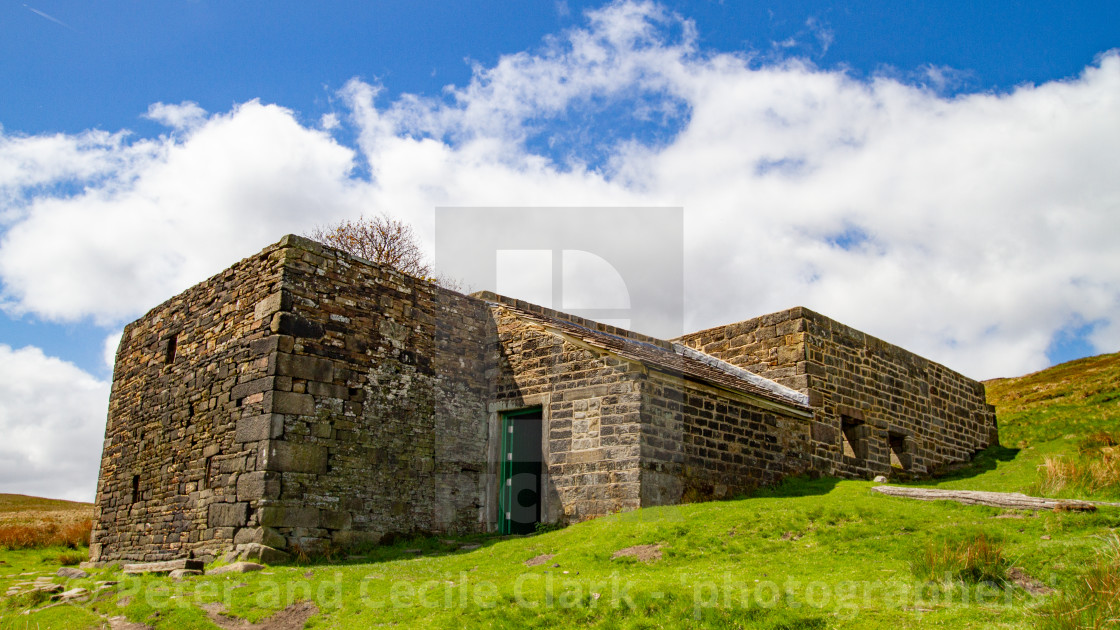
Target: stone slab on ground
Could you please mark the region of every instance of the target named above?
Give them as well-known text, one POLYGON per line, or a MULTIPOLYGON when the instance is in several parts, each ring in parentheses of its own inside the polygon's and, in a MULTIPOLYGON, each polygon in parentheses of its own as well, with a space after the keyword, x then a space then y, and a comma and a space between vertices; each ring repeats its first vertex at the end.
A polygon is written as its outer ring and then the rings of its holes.
POLYGON ((204 565, 201 560, 189 559, 179 559, 159 562, 126 564, 122 568, 122 572, 126 574, 161 573, 169 573, 177 569, 183 569, 203 571, 204 565))
POLYGON ((62 602, 83 600, 88 597, 89 591, 84 588, 74 588, 58 594, 51 598, 62 602))
POLYGON ((257 543, 248 543, 243 545, 239 545, 236 549, 239 559, 243 561, 250 561, 268 564, 283 563, 291 560, 290 554, 272 547, 257 543))
POLYGON ((83 570, 71 567, 61 567, 56 573, 57 576, 69 579, 80 579, 89 577, 89 574, 83 570))
POLYGON ((1120 504, 1112 503, 1033 497, 1019 493, 958 490, 892 486, 879 486, 871 488, 873 491, 888 495, 927 501, 948 500, 968 505, 982 505, 1006 509, 1076 511, 1096 511, 1098 505, 1116 506, 1120 504))
POLYGON ((208 575, 217 575, 227 573, 246 573, 254 571, 259 571, 264 569, 264 565, 250 562, 238 562, 231 564, 215 568, 210 571, 208 575))

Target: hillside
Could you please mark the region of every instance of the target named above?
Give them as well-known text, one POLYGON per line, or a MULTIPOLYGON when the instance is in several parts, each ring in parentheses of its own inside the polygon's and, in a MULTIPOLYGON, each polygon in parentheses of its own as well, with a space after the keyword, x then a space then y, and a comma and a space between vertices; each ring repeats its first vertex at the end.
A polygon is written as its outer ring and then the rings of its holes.
POLYGON ((1015 378, 996 379, 985 382, 989 403, 996 406, 1002 443, 1009 447, 1025 447, 1068 436, 1082 437, 1101 430, 1120 431, 1120 352, 1066 362, 1042 371, 1015 378))
POLYGON ((77 502, 54 499, 48 499, 16 494, 0 494, 0 526, 18 524, 39 524, 47 522, 54 522, 63 525, 92 518, 94 514, 94 505, 90 503, 77 502))
MULTIPOLYGON (((597 628, 1028 628, 1051 622, 1050 609, 1091 609, 1092 598, 1079 591, 1095 581, 1086 577, 1120 526, 1120 509, 1105 507, 1094 513, 1052 512, 1028 513, 888 497, 872 492, 872 482, 827 479, 797 480, 735 500, 639 510, 526 537, 420 538, 306 563, 235 575, 209 575, 177 582, 161 577, 125 577, 113 567, 91 571, 90 578, 56 582, 92 589, 97 581, 120 581, 91 602, 42 610, 27 616, 14 616, 28 601, 13 599, 0 608, 0 627, 97 627, 117 615, 153 628, 272 627, 243 625, 226 614, 255 623, 314 612, 307 627, 506 628, 592 627, 597 628), (968 555, 967 566, 953 563, 968 555)), ((1023 491, 1039 487, 1039 464, 1049 457, 1073 458, 1100 452, 1082 448, 1089 435, 1117 431, 1119 356, 1111 355, 1060 365, 1040 373, 988 383, 1003 430, 1004 447, 990 449, 970 468, 922 485, 1023 491)), ((0 552, 0 587, 54 572, 49 552, 0 552)), ((1119 585, 1120 558, 1106 576, 1119 585)))

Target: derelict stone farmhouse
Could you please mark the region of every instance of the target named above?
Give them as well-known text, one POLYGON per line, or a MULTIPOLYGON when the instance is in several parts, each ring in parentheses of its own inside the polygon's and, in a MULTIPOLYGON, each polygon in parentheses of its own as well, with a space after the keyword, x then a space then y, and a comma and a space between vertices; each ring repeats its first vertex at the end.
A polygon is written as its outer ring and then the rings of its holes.
POLYGON ((896 471, 917 476, 968 458, 997 440, 995 417, 981 383, 801 307, 688 335, 672 341, 660 340, 488 293, 465 296, 301 238, 289 236, 157 307, 125 329, 117 356, 97 496, 99 513, 91 546, 92 561, 151 560, 210 555, 252 541, 279 548, 375 542, 391 532, 530 532, 537 522, 575 521, 634 508, 727 497, 790 475, 819 474, 864 478, 896 471))

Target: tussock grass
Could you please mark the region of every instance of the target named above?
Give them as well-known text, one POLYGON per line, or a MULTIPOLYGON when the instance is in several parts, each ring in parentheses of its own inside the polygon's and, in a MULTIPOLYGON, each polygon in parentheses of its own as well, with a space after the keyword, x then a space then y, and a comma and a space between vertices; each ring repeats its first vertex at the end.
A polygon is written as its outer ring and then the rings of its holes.
POLYGON ((53 560, 58 564, 62 566, 74 566, 79 564, 87 559, 88 554, 80 551, 72 551, 58 554, 53 560))
POLYGON ((1038 491, 1047 496, 1071 495, 1087 495, 1120 496, 1120 449, 1117 445, 1118 435, 1104 431, 1097 431, 1082 441, 1076 454, 1062 454, 1045 457, 1039 469, 1038 491))
POLYGON ((0 550, 39 549, 53 547, 62 547, 73 549, 88 547, 93 523, 94 509, 93 504, 10 494, 0 494, 0 550))
POLYGON ((1001 586, 1007 584, 1010 562, 1003 556, 1004 548, 1002 543, 982 531, 930 541, 910 563, 911 572, 917 578, 928 582, 947 581, 959 581, 969 584, 989 583, 1001 586))
POLYGON ((1099 553, 1095 564, 1040 611, 1041 615, 1040 627, 1049 630, 1060 630, 1114 628, 1120 626, 1120 537, 1113 533, 1099 553))
POLYGON ((10 550, 33 549, 58 546, 73 549, 81 547, 88 547, 93 523, 91 518, 80 521, 67 523, 49 522, 40 526, 22 525, 8 525, 0 526, 0 549, 10 550))

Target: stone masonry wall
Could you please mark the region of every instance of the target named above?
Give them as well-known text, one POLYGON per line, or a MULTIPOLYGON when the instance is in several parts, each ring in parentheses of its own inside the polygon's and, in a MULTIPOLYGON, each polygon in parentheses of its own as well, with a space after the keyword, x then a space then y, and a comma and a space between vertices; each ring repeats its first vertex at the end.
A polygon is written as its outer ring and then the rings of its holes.
POLYGON ((489 293, 470 298, 293 235, 155 308, 125 329, 117 356, 97 498, 98 514, 91 545, 92 561, 153 560, 209 555, 244 542, 303 549, 378 541, 390 533, 492 531, 496 526, 501 412, 542 406, 546 471, 543 521, 575 521, 637 507, 718 498, 809 471, 861 477, 882 473, 923 474, 962 460, 997 440, 995 418, 981 383, 801 307, 683 337, 681 343, 808 394, 811 411, 671 374, 673 368, 609 350, 624 337, 643 342, 638 334, 601 326, 599 341, 581 334, 582 320, 489 293))
POLYGON ((806 473, 810 466, 810 416, 763 404, 746 397, 652 370, 642 384, 643 400, 641 457, 642 461, 642 506, 667 505, 728 497, 777 481, 786 476, 806 473))
POLYGON ((284 238, 284 282, 273 298, 272 330, 276 333, 275 353, 269 358, 265 396, 272 396, 271 418, 256 437, 267 441, 261 475, 267 490, 238 541, 313 549, 326 544, 374 543, 386 534, 426 531, 455 532, 484 531, 485 464, 487 460, 486 404, 489 394, 486 338, 492 334, 489 313, 481 302, 298 237, 284 238))
POLYGON ((813 469, 821 473, 861 477, 892 473, 924 475, 954 463, 968 461, 974 453, 998 441, 993 408, 986 404, 983 385, 934 362, 801 307, 684 336, 679 342, 808 394, 816 413, 811 428, 811 459, 813 469))
POLYGON ((391 532, 485 530, 488 374, 493 370, 487 347, 495 332, 485 303, 290 235, 274 245, 162 305, 126 328, 118 354, 98 492, 100 513, 90 550, 93 561, 154 560, 194 555, 209 556, 240 543, 259 542, 281 549, 374 541, 391 532))
MULTIPOLYGON (((558 520, 577 521, 618 511, 640 508, 639 448, 641 415, 640 368, 633 363, 618 358, 604 350, 583 344, 522 318, 503 305, 491 303, 497 330, 498 369, 494 397, 507 410, 542 405, 547 439, 546 514, 541 518, 547 522, 558 520)), ((526 310, 542 308, 519 301, 515 304, 526 310)))
POLYGON ((238 492, 246 475, 252 474, 260 454, 257 444, 236 441, 236 428, 245 412, 233 395, 239 384, 265 375, 269 322, 256 316, 255 305, 281 283, 279 248, 270 247, 158 306, 125 328, 117 354, 96 501, 98 513, 89 551, 93 561, 136 560, 146 561, 180 557, 218 545, 233 538, 234 528, 246 520, 250 506, 238 492))

